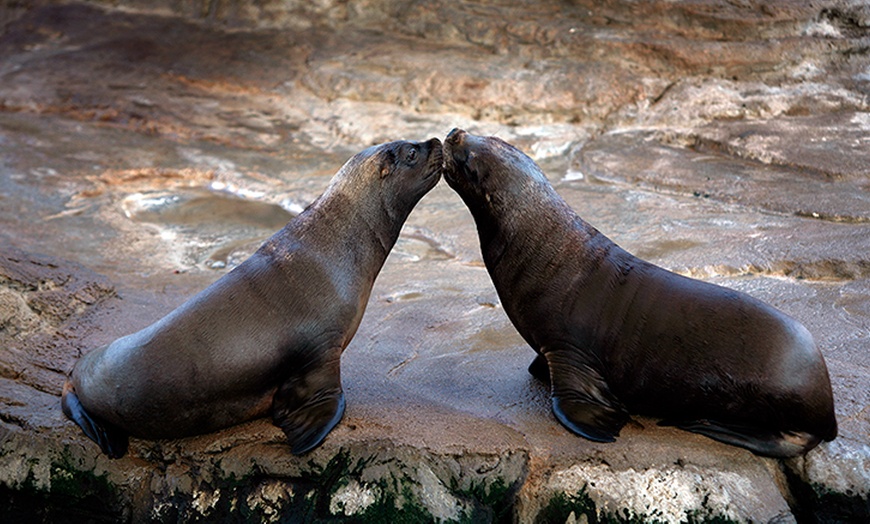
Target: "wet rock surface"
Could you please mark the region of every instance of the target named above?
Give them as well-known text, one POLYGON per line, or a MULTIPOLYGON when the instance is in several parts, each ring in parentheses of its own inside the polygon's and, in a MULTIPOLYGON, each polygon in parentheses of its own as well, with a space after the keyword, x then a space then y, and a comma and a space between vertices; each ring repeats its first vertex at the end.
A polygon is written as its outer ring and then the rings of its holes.
POLYGON ((78 520, 372 520, 398 514, 410 521, 693 521, 862 522, 870 515, 870 66, 870 10, 860 2, 706 2, 214 2, 8 3, 0 7, 0 504, 5 514, 49 520, 61 515, 78 520), (558 190, 582 216, 626 249, 663 267, 747 292, 798 318, 811 330, 829 363, 841 436, 800 458, 778 462, 637 417, 613 444, 595 444, 570 435, 551 416, 547 390, 525 371, 534 355, 508 322, 480 259, 473 221, 459 198, 441 183, 415 209, 375 286, 365 318, 342 361, 348 413, 321 448, 301 458, 291 456, 280 431, 264 419, 209 435, 174 441, 132 441, 129 457, 108 461, 59 411, 64 373, 83 352, 150 324, 248 256, 268 236, 322 192, 332 175, 350 155, 375 142, 443 137, 453 126, 505 138, 537 159, 558 190))

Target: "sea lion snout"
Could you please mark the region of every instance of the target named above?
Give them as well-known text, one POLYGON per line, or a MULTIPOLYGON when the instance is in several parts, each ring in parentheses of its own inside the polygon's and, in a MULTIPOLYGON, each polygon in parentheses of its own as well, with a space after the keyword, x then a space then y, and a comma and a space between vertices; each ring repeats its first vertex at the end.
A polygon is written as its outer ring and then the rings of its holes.
POLYGON ((438 138, 433 138, 423 143, 428 155, 428 165, 429 169, 426 178, 435 177, 437 178, 441 173, 443 169, 443 146, 441 142, 438 138))
POLYGON ((416 166, 407 171, 405 175, 407 186, 399 191, 415 195, 409 206, 413 207, 422 195, 431 190, 440 180, 443 170, 443 146, 439 138, 432 138, 426 141, 410 143, 418 156, 416 166))
POLYGON ((440 140, 438 138, 434 137, 425 142, 425 144, 434 152, 438 151, 440 152, 442 144, 440 140))
POLYGON ((448 134, 446 138, 446 142, 453 144, 455 144, 463 140, 466 135, 467 137, 467 131, 457 128, 453 128, 448 134))
MULTIPOLYGON (((471 155, 469 145, 467 139, 470 135, 465 131, 455 127, 446 137, 443 148, 444 152, 443 168, 444 172, 444 178, 453 189, 459 191, 458 184, 465 178, 462 174, 468 171, 468 162, 471 155)), ((472 183, 477 183, 476 177, 473 177, 472 183)))
POLYGON ((453 165, 460 164, 464 164, 468 159, 467 137, 469 136, 467 132, 458 128, 454 128, 446 137, 444 145, 445 154, 449 159, 453 161, 453 165))

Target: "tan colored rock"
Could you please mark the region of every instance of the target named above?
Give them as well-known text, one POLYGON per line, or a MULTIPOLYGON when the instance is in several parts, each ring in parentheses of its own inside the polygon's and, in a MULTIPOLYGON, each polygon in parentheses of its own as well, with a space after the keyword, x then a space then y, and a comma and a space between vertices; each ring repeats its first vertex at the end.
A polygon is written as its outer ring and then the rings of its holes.
POLYGON ((751 2, 432 2, 393 1, 129 2, 48 3, 0 8, 0 369, 0 484, 21 499, 0 498, 10 515, 88 515, 95 505, 116 520, 181 520, 244 513, 265 520, 401 515, 413 519, 588 521, 608 513, 676 519, 687 512, 751 521, 830 518, 843 508, 866 520, 870 386, 870 299, 868 213, 867 99, 870 71, 866 58, 868 9, 848 0, 751 2), (547 389, 525 371, 534 354, 511 327, 482 265, 473 222, 460 199, 443 184, 428 194, 414 211, 377 283, 360 330, 343 357, 348 413, 320 450, 300 459, 289 454, 280 431, 265 420, 179 441, 132 441, 130 458, 108 461, 60 414, 57 398, 65 371, 79 354, 151 323, 249 255, 274 227, 312 201, 348 156, 376 142, 444 136, 453 126, 501 136, 538 159, 560 193, 582 216, 625 248, 664 267, 748 292, 800 319, 816 337, 831 371, 841 437, 801 459, 779 463, 638 417, 611 445, 590 443, 564 431, 550 414, 547 389), (52 493, 75 488, 60 508, 52 493))

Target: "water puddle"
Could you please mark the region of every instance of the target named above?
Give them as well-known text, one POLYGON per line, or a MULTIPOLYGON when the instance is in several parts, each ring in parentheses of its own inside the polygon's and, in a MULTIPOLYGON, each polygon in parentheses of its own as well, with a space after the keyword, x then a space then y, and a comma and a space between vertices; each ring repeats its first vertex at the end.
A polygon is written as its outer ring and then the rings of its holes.
POLYGON ((384 302, 390 303, 408 301, 417 300, 424 297, 426 295, 424 293, 417 291, 406 291, 408 292, 398 291, 400 292, 393 293, 383 298, 384 302))
POLYGON ((671 254, 704 245, 705 243, 683 238, 675 239, 663 239, 638 247, 633 254, 638 257, 645 260, 661 259, 671 254))
POLYGON ((870 290, 858 285, 852 284, 841 289, 839 295, 834 302, 834 307, 841 308, 847 314, 846 316, 860 322, 865 326, 865 330, 870 332, 870 290))
POLYGON ((128 196, 122 203, 125 215, 133 221, 201 228, 237 226, 278 230, 295 216, 278 205, 239 198, 231 194, 214 192, 204 189, 193 189, 181 192, 166 192, 138 193, 128 196))
POLYGON ((394 246, 393 252, 398 256, 406 260, 411 261, 429 260, 440 261, 452 259, 454 255, 448 251, 426 232, 416 228, 406 228, 394 246))
POLYGON ((161 237, 183 248, 185 258, 196 264, 211 269, 221 269, 235 267, 257 249, 262 242, 296 216, 279 205, 241 198, 229 193, 212 191, 204 188, 193 188, 182 190, 135 193, 124 198, 120 204, 125 216, 133 222, 149 224, 158 228, 161 237))
POLYGON ((509 324, 502 324, 496 328, 490 327, 484 327, 472 335, 468 340, 469 347, 467 351, 468 354, 481 352, 486 353, 493 352, 520 347, 525 347, 526 343, 513 326, 509 324))

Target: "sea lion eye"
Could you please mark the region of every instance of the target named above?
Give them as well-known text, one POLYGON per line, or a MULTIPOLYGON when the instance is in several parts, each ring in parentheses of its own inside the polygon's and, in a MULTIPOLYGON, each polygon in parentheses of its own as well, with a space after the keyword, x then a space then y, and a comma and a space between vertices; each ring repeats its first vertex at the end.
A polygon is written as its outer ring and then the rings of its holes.
POLYGON ((416 148, 412 147, 407 151, 406 156, 406 163, 414 165, 413 164, 417 162, 418 156, 418 152, 416 148))

